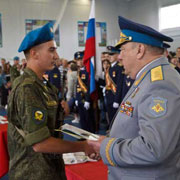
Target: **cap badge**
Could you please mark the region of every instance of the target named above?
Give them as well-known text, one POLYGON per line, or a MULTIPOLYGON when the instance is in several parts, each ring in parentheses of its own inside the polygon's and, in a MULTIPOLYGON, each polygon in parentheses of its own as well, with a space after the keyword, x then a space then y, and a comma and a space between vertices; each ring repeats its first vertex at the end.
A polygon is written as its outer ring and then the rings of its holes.
POLYGON ((121 31, 120 35, 120 39, 118 44, 122 44, 122 43, 131 41, 132 39, 132 37, 131 36, 127 36, 123 33, 121 31))

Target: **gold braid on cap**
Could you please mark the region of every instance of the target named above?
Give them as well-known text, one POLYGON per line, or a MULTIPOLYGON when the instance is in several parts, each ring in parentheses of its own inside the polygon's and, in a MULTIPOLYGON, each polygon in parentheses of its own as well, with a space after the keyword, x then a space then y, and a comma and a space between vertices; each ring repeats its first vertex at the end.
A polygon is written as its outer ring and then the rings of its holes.
POLYGON ((117 42, 116 47, 118 47, 122 44, 126 42, 128 42, 132 40, 132 37, 131 36, 127 36, 121 32, 120 35, 120 39, 118 43, 117 42))

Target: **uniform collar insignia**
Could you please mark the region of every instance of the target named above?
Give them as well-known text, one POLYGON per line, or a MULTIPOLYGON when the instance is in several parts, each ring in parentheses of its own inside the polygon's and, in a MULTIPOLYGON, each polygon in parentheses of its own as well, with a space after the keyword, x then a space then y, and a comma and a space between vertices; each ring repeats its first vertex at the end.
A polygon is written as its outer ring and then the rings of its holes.
POLYGON ((146 71, 144 72, 143 72, 141 76, 140 75, 140 79, 139 77, 135 82, 134 85, 136 88, 143 79, 147 73, 147 71, 146 71))

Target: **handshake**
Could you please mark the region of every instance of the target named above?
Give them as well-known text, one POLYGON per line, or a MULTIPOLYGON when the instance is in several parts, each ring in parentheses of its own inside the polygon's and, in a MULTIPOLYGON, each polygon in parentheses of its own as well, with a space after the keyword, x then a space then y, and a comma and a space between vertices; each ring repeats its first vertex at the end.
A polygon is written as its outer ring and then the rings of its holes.
POLYGON ((99 136, 101 137, 97 140, 87 140, 83 142, 84 144, 84 151, 86 155, 92 159, 96 160, 100 160, 101 156, 100 158, 100 147, 101 143, 106 136, 99 136))

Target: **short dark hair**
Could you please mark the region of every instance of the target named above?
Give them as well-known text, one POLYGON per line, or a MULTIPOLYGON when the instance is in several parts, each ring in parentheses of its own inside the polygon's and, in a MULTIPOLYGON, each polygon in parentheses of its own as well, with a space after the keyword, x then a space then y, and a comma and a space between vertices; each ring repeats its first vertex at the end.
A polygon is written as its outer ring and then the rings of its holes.
POLYGON ((110 64, 111 64, 109 60, 108 59, 104 59, 102 62, 102 65, 105 61, 106 62, 110 64))
POLYGON ((153 54, 160 55, 164 53, 165 51, 165 49, 163 48, 153 46, 149 45, 145 45, 148 47, 148 51, 149 51, 153 54))
POLYGON ((104 55, 105 54, 109 54, 109 52, 105 52, 107 51, 100 53, 104 55))
POLYGON ((28 60, 30 53, 30 49, 28 49, 24 51, 25 58, 28 60))
POLYGON ((70 69, 73 71, 77 71, 78 69, 78 67, 76 63, 71 63, 70 65, 70 69))

